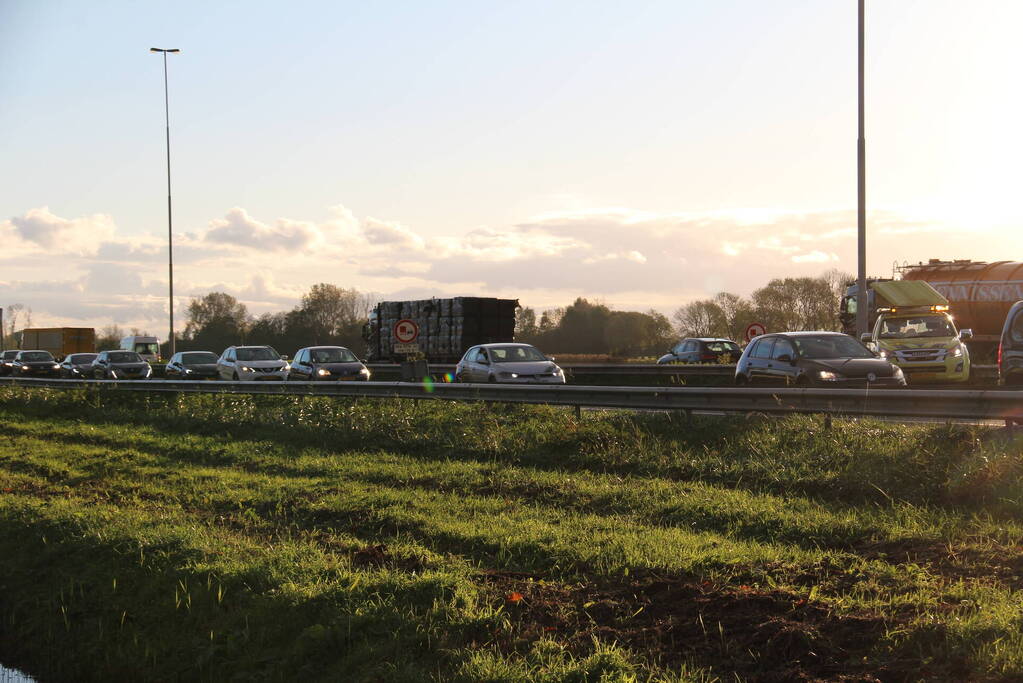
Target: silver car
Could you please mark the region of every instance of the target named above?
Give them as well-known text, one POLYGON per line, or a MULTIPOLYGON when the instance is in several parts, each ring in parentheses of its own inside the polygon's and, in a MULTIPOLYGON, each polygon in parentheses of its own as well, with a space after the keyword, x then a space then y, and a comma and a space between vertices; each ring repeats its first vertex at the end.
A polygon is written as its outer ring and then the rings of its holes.
POLYGON ((281 357, 271 346, 231 346, 226 349, 216 363, 217 371, 220 378, 224 380, 246 381, 269 380, 284 381, 287 377, 290 367, 285 358, 281 357))
POLYGON ((455 373, 456 381, 467 382, 565 384, 565 377, 561 368, 532 345, 516 343, 491 343, 470 347, 456 366, 455 373))

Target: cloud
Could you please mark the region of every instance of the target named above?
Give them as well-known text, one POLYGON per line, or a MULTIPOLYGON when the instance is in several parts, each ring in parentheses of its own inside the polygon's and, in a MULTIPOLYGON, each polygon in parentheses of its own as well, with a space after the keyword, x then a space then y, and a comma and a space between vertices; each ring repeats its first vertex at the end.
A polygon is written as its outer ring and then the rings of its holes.
POLYGON ((103 240, 112 236, 116 229, 112 218, 106 214, 97 214, 76 219, 65 219, 52 214, 46 206, 27 211, 24 215, 11 218, 0 223, 0 235, 9 246, 18 243, 50 252, 89 254, 94 253, 103 240))
POLYGON ((367 242, 372 245, 378 245, 403 248, 413 250, 418 250, 424 248, 425 240, 411 230, 397 223, 389 223, 368 217, 363 226, 363 233, 367 242))
POLYGON ((240 249, 307 251, 322 241, 322 236, 313 223, 284 219, 280 219, 272 226, 253 219, 243 208, 236 207, 229 210, 224 218, 211 221, 203 239, 207 242, 223 245, 228 245, 240 249))
MULTIPOLYGON (((400 223, 356 215, 341 204, 329 207, 323 220, 261 219, 236 206, 201 229, 175 234, 176 318, 183 326, 188 299, 218 290, 235 295, 255 313, 292 308, 311 285, 322 281, 379 293, 381 298, 469 295, 513 297, 528 305, 564 305, 579 296, 603 300, 614 306, 671 311, 685 302, 724 290, 746 295, 775 277, 817 275, 827 267, 855 271, 855 211, 784 212, 759 210, 661 213, 614 207, 550 213, 505 226, 479 226, 459 233, 425 234, 400 223)), ((124 235, 106 214, 64 219, 41 207, 0 223, 0 244, 13 245, 0 253, 0 305, 21 301, 35 310, 36 324, 110 324, 158 329, 166 316, 166 234, 124 235)), ((1002 244, 990 254, 963 251, 961 234, 941 222, 889 212, 874 212, 868 217, 870 274, 889 274, 892 261, 917 261, 933 257, 994 259, 1017 245, 977 235, 970 245, 1002 244)))

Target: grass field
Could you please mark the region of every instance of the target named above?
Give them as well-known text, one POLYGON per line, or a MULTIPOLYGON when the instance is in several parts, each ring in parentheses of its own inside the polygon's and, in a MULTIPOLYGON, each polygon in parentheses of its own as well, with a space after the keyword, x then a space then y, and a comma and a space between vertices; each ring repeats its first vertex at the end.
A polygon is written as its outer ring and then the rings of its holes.
POLYGON ((819 417, 684 420, 656 414, 590 413, 543 407, 230 396, 155 396, 22 390, 0 387, 0 661, 50 680, 640 681, 1018 679, 1023 676, 1023 497, 1021 444, 992 429, 837 422, 828 430, 819 417))

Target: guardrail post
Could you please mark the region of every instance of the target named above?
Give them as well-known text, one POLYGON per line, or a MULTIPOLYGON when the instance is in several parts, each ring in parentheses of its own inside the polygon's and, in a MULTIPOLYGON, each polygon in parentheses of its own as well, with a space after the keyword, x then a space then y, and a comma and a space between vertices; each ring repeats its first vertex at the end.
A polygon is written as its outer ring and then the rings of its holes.
POLYGON ((832 427, 832 415, 829 413, 825 413, 824 420, 824 428, 829 431, 832 427))
POLYGON ((575 416, 577 421, 581 420, 581 407, 580 405, 576 405, 574 406, 575 410, 575 416))

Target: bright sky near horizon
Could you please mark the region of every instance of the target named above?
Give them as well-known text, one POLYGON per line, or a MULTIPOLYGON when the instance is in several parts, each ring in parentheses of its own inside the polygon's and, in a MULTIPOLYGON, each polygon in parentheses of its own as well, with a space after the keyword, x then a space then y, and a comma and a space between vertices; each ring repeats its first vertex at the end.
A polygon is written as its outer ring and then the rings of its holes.
MULTIPOLYGON (((624 309, 672 309, 724 289, 745 295, 772 277, 855 270, 856 0, 685 0, 469 2, 201 2, 151 3, 0 0, 0 307, 19 302, 32 307, 34 324, 102 326, 114 322, 166 335, 166 182, 162 61, 150 46, 181 48, 169 58, 177 316, 180 329, 189 297, 219 289, 237 295, 254 313, 290 308, 312 283, 329 282, 393 298, 460 295, 507 296, 538 308, 564 305, 581 295, 624 309)), ((1023 155, 1023 98, 1017 85, 1023 5, 1019 0, 867 0, 867 103, 869 272, 890 273, 892 263, 932 258, 1023 259, 1023 210, 1016 196, 1017 167, 1023 155)))

